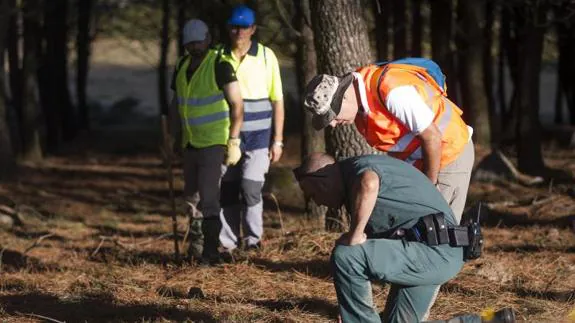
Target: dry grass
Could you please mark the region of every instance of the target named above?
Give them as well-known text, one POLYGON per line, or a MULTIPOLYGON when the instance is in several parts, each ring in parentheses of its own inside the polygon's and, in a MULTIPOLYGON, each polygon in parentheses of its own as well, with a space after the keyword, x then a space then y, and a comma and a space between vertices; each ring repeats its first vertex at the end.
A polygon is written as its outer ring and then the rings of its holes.
MULTIPOLYGON (((97 138, 83 138, 55 157, 50 158, 40 165, 24 165, 16 181, 0 185, 0 195, 8 196, 19 204, 32 206, 38 213, 26 212, 26 225, 7 232, 0 232, 0 317, 3 322, 65 321, 70 322, 166 322, 170 321, 219 322, 333 322, 337 314, 336 299, 327 263, 336 233, 323 233, 297 209, 298 201, 279 201, 283 211, 283 235, 274 206, 267 207, 265 216, 266 230, 265 248, 261 252, 240 255, 235 263, 212 267, 200 267, 188 264, 178 266, 173 263, 168 194, 164 169, 153 145, 160 140, 145 133, 101 135, 97 138), (148 142, 143 146, 133 147, 133 139, 148 142)), ((467 264, 459 275, 444 286, 432 314, 434 318, 446 318, 456 313, 478 311, 488 307, 513 306, 521 319, 530 322, 564 322, 575 304, 575 236, 570 229, 555 222, 534 221, 538 219, 567 217, 575 202, 565 194, 546 188, 524 188, 508 183, 473 185, 471 196, 501 201, 501 195, 523 201, 534 196, 546 196, 546 203, 521 205, 523 214, 534 215, 518 225, 511 226, 507 221, 485 229, 486 239, 485 257, 467 264)), ((386 286, 376 285, 374 289, 376 304, 382 309, 387 291, 386 286)), ((564 158, 547 162, 574 165, 573 153, 564 158)), ((181 236, 185 230, 184 217, 179 218, 181 236)), ((295 161, 287 158, 282 166, 290 166, 295 161)))

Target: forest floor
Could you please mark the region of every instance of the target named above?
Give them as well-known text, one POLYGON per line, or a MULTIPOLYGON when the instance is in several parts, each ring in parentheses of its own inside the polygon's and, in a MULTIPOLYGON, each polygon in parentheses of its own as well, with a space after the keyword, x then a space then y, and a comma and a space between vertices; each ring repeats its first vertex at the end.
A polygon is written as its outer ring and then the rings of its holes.
MULTIPOLYGON (((304 217, 300 193, 289 171, 297 162, 298 138, 289 138, 286 149, 290 153, 270 172, 272 184, 265 205, 265 243, 263 251, 241 254, 234 263, 202 268, 192 264, 176 265, 173 260, 173 245, 166 171, 159 153, 159 136, 154 132, 135 130, 93 131, 81 137, 41 163, 22 165, 14 179, 0 184, 0 195, 13 201, 25 222, 11 230, 0 231, 0 322, 166 322, 170 321, 219 322, 334 322, 337 316, 337 303, 328 265, 330 250, 339 234, 322 232, 315 220, 304 217), (279 202, 279 211, 269 196, 276 196, 279 202)), ((498 211, 490 214, 484 231, 486 244, 483 258, 467 263, 457 276, 443 286, 432 312, 432 318, 447 318, 457 313, 482 311, 487 308, 514 307, 521 322, 566 322, 575 305, 575 235, 571 228, 575 207, 573 195, 575 168, 575 151, 550 148, 544 151, 546 164, 567 175, 537 187, 525 187, 512 182, 472 183, 469 204, 479 200, 488 202, 498 211)), ((379 309, 383 308, 388 289, 385 285, 374 284, 374 299, 379 309)), ((176 166, 176 195, 182 191, 181 168, 176 166)), ((185 234, 186 220, 181 214, 178 218, 180 239, 185 234)), ((477 160, 486 154, 478 148, 477 160)))

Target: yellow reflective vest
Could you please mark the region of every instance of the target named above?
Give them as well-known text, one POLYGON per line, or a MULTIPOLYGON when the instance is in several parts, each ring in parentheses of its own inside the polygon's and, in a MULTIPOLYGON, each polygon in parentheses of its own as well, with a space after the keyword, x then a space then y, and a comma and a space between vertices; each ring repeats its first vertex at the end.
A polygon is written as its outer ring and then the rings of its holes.
POLYGON ((196 148, 203 148, 216 145, 226 145, 229 135, 230 120, 229 113, 229 107, 222 91, 217 87, 215 72, 215 65, 219 56, 217 50, 210 49, 197 69, 188 81, 187 72, 191 59, 189 55, 181 57, 176 64, 177 68, 176 75, 176 93, 179 112, 182 124, 182 143, 183 147, 190 145, 196 148))

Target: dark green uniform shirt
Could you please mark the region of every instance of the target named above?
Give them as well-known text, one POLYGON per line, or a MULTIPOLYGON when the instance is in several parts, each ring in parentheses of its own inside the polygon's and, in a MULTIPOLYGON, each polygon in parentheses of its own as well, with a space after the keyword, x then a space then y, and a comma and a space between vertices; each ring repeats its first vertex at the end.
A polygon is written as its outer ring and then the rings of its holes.
POLYGON ((354 197, 350 194, 354 183, 365 170, 373 170, 380 178, 378 197, 374 209, 366 226, 365 233, 370 237, 376 236, 381 237, 387 237, 399 228, 411 228, 421 216, 441 212, 445 214, 446 222, 450 225, 455 225, 454 217, 451 209, 439 191, 423 173, 411 165, 398 159, 382 155, 365 155, 342 160, 340 165, 346 191, 346 207, 350 213, 353 209, 354 197))

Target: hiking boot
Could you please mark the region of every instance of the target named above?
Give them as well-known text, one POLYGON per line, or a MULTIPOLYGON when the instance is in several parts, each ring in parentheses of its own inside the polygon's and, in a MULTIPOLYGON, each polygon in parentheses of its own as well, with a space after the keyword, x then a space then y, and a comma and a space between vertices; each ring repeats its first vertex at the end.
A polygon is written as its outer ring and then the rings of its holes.
POLYGON ((220 259, 218 247, 219 247, 219 235, 222 228, 221 222, 218 216, 204 218, 202 225, 202 231, 204 238, 204 242, 202 254, 202 263, 211 265, 220 263, 220 259))
POLYGON ((189 244, 187 252, 188 257, 191 260, 197 260, 201 258, 203 253, 204 245, 204 236, 202 228, 202 218, 190 218, 189 239, 189 244))
POLYGON ((512 308, 503 308, 493 314, 493 317, 488 320, 484 318, 482 318, 482 323, 515 323, 516 321, 514 312, 512 308))

